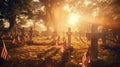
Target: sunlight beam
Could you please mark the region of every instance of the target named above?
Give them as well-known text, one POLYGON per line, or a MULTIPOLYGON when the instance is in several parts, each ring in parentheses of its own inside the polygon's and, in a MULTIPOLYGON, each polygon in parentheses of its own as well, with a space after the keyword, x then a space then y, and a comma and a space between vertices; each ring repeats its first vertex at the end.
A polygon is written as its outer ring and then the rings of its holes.
POLYGON ((67 21, 69 25, 76 26, 80 19, 80 15, 79 15, 75 13, 70 13, 68 16, 68 21, 67 21))

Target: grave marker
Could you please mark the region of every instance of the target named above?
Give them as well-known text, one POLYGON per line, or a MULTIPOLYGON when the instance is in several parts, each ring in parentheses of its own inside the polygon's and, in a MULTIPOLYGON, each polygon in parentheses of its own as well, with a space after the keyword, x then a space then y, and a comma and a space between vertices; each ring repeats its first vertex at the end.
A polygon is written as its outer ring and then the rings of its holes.
POLYGON ((31 26, 29 33, 30 31, 30 41, 32 41, 32 38, 33 34, 32 36, 33 31, 31 26))
POLYGON ((93 24, 91 28, 91 33, 88 33, 86 34, 88 38, 89 37, 91 41, 90 52, 90 61, 91 67, 97 67, 95 66, 99 67, 104 65, 103 64, 102 60, 98 59, 98 39, 101 38, 102 38, 104 33, 98 33, 98 26, 99 25, 93 24))
POLYGON ((56 39, 56 45, 59 45, 60 37, 61 36, 57 36, 56 39))
POLYGON ((71 34, 72 36, 71 28, 69 26, 67 34, 68 36, 68 45, 71 46, 71 34))
POLYGON ((29 38, 30 38, 28 43, 31 44, 33 43, 32 39, 33 35, 33 30, 31 26, 29 33, 29 38))
POLYGON ((62 53, 66 51, 67 47, 66 42, 66 40, 63 36, 63 44, 61 50, 62 53))
POLYGON ((98 55, 97 56, 98 50, 98 40, 99 38, 103 38, 104 36, 103 37, 104 33, 98 33, 98 25, 94 24, 93 24, 91 28, 91 33, 88 33, 86 34, 89 39, 90 37, 91 43, 91 59, 97 59, 98 55))

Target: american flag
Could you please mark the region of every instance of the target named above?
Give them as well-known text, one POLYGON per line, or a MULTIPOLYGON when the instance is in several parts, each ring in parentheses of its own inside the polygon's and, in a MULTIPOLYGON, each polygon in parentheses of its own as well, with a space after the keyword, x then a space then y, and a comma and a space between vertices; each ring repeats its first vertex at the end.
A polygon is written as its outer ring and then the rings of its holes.
POLYGON ((2 39, 1 39, 0 43, 1 41, 0 46, 0 58, 3 58, 5 61, 7 59, 8 53, 4 42, 2 39))
POLYGON ((86 52, 86 54, 85 52, 82 58, 82 67, 88 67, 88 63, 90 63, 90 54, 86 52))

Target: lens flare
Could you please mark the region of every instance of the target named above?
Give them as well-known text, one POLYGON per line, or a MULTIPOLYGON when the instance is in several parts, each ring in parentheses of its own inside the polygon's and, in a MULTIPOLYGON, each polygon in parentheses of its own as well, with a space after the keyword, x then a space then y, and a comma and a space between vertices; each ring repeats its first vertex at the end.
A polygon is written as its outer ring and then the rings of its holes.
POLYGON ((74 26, 76 26, 79 21, 80 21, 80 15, 76 13, 70 13, 68 16, 68 21, 67 21, 69 25, 74 26))

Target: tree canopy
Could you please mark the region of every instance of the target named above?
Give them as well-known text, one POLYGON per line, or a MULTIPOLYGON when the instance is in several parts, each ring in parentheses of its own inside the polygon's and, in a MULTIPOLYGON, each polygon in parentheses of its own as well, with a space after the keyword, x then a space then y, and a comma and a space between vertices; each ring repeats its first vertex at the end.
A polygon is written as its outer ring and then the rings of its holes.
MULTIPOLYGON (((119 23, 120 11, 120 4, 119 0, 108 0, 110 1, 104 0, 38 0, 38 2, 34 2, 33 0, 0 0, 0 19, 1 23, 7 21, 10 23, 10 26, 8 30, 12 29, 12 28, 16 22, 16 18, 21 19, 20 16, 23 15, 27 16, 27 19, 32 19, 37 20, 42 19, 47 27, 52 26, 56 28, 59 23, 63 23, 67 22, 67 15, 68 17, 70 13, 74 13, 78 14, 83 17, 84 23, 86 20, 91 21, 90 18, 96 16, 94 17, 98 18, 97 22, 98 21, 106 23, 119 23)), ((21 20, 23 23, 25 22, 21 20)))
POLYGON ((9 30, 13 27, 16 22, 16 17, 20 15, 20 14, 31 15, 32 13, 31 14, 32 10, 31 4, 32 6, 31 2, 32 4, 32 0, 0 0, 0 20, 4 22, 6 22, 4 20, 8 21, 10 23, 10 27, 7 29, 9 30))

